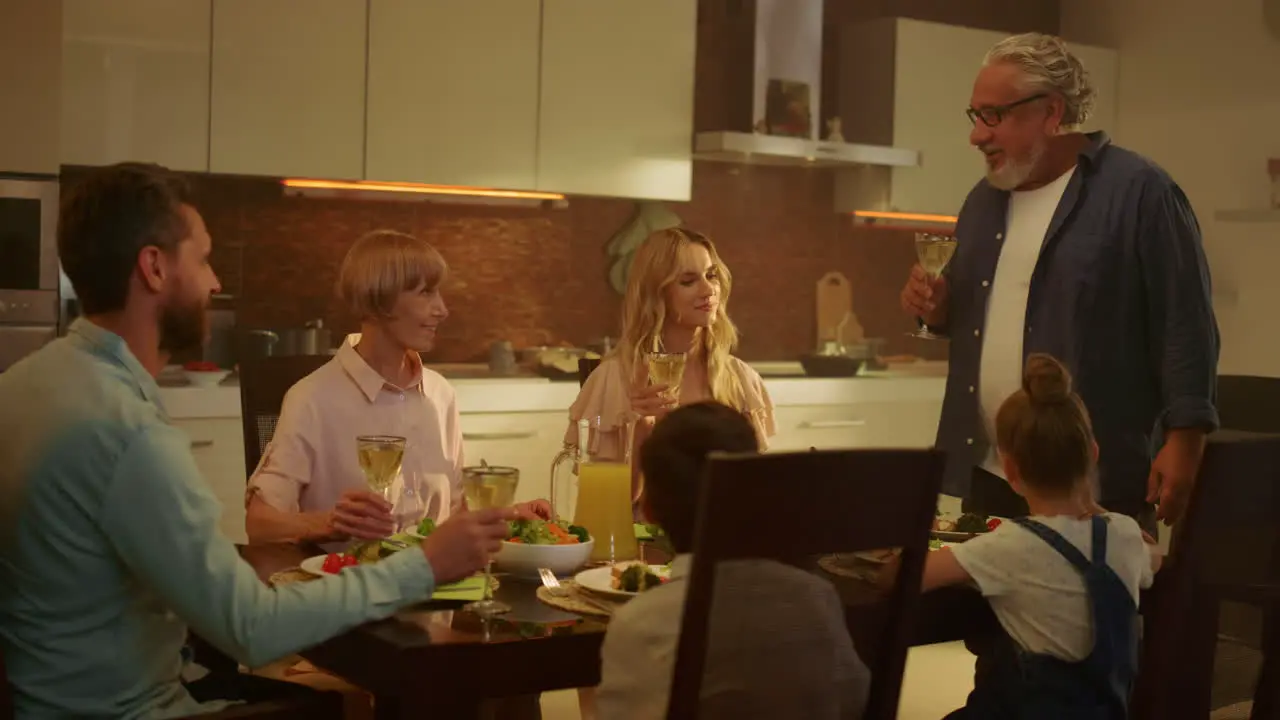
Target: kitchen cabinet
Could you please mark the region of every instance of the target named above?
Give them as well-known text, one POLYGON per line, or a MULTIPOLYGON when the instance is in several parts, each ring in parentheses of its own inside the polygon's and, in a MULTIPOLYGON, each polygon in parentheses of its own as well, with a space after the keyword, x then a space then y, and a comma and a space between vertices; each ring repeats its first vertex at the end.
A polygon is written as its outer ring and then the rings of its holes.
POLYGON ((340 179, 361 179, 364 170, 367 3, 362 0, 213 0, 210 119, 210 171, 216 173, 340 179))
POLYGON ((541 82, 537 168, 539 189, 566 193, 684 201, 690 198, 696 3, 685 0, 653 0, 625 3, 590 0, 543 0, 541 82))
POLYGON ((242 424, 240 418, 221 418, 176 419, 172 423, 190 437, 192 455, 204 478, 223 507, 219 526, 223 534, 234 543, 247 544, 244 497, 247 481, 245 470, 242 424))
POLYGON ((209 123, 211 0, 116 0, 108 4, 97 0, 63 0, 61 95, 62 99, 61 154, 62 164, 96 166, 125 161, 154 162, 178 170, 203 172, 209 170, 209 123))
POLYGON ((59 140, 62 4, 60 0, 0 0, 0 93, 4 110, 0 114, 0 173, 58 174, 59 169, 59 140))
POLYGON ((556 411, 507 413, 461 413, 464 448, 464 460, 467 465, 480 465, 482 460, 489 464, 517 467, 521 473, 517 492, 517 502, 523 502, 539 498, 551 499, 551 463, 562 447, 565 432, 568 426, 568 409, 556 411))
POLYGON ((372 180, 531 190, 536 186, 538 136, 540 3, 521 0, 370 0, 368 61, 367 136, 365 178, 372 180))
POLYGON ((776 435, 770 441, 769 452, 797 451, 815 448, 820 450, 874 448, 916 448, 933 447, 941 411, 941 398, 934 400, 902 402, 872 402, 849 404, 780 406, 775 408, 776 435))
MULTIPOLYGON (((922 161, 918 167, 865 167, 839 171, 836 176, 836 210, 880 210, 957 215, 970 189, 985 173, 981 157, 968 143, 971 126, 965 114, 977 73, 989 49, 1008 35, 1004 33, 901 18, 886 18, 842 27, 835 75, 830 80, 838 89, 838 108, 845 137, 851 141, 919 149, 922 161)), ((1117 63, 1115 50, 1072 44, 1071 48, 1083 62, 1098 91, 1096 116, 1084 129, 1114 128, 1117 63)))

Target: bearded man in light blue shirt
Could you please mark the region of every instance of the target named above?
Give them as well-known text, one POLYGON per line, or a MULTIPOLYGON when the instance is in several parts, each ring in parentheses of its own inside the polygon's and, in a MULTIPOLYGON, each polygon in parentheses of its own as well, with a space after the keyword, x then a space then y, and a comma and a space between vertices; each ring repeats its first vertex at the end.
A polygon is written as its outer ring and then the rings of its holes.
POLYGON ((75 189, 62 208, 58 233, 59 258, 85 313, 69 333, 0 374, 0 643, 19 718, 56 717, 166 718, 218 710, 237 697, 195 699, 180 679, 188 627, 242 664, 257 667, 429 597, 436 585, 459 580, 482 568, 505 535, 509 511, 461 513, 442 525, 422 547, 318 581, 275 588, 266 587, 217 528, 221 509, 190 456, 188 437, 168 422, 154 378, 172 350, 201 343, 206 334, 205 311, 219 284, 209 264, 211 239, 180 178, 157 166, 126 164, 97 170, 75 189))

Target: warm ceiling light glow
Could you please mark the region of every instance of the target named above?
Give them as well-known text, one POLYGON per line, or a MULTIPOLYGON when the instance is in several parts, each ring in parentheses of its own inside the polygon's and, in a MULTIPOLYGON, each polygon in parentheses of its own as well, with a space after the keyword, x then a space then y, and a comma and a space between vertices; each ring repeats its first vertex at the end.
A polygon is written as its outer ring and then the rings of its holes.
POLYGON ((281 182, 286 187, 304 189, 364 191, 418 194, 500 198, 507 199, 560 201, 565 199, 564 195, 555 193, 528 191, 502 190, 487 188, 367 181, 354 182, 289 178, 281 182))
POLYGON ((880 220, 937 223, 944 224, 956 224, 957 216, 931 214, 877 211, 854 211, 853 216, 860 218, 880 220))

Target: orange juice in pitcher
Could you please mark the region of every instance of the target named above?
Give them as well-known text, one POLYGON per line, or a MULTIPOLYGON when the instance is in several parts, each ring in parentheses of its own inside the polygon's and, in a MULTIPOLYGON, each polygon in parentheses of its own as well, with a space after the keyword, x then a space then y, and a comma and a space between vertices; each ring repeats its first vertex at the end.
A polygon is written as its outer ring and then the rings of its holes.
POLYGON ((555 514, 587 529, 595 543, 590 558, 592 562, 614 562, 635 559, 638 555, 638 544, 635 536, 632 503, 632 468, 630 462, 630 437, 633 426, 629 423, 618 423, 616 427, 602 427, 600 417, 578 420, 578 443, 567 445, 557 457, 552 469, 552 501, 555 514))

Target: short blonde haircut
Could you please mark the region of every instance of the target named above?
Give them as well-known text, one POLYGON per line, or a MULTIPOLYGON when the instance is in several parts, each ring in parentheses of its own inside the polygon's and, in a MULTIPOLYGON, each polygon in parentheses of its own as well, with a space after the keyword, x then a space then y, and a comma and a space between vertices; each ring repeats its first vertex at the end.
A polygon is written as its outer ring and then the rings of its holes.
POLYGON ((434 290, 443 279, 447 271, 447 264, 437 250, 428 243, 411 235, 391 230, 375 230, 359 238, 348 251, 341 266, 337 283, 337 295, 360 318, 385 317, 390 314, 400 293, 422 289, 434 290))

